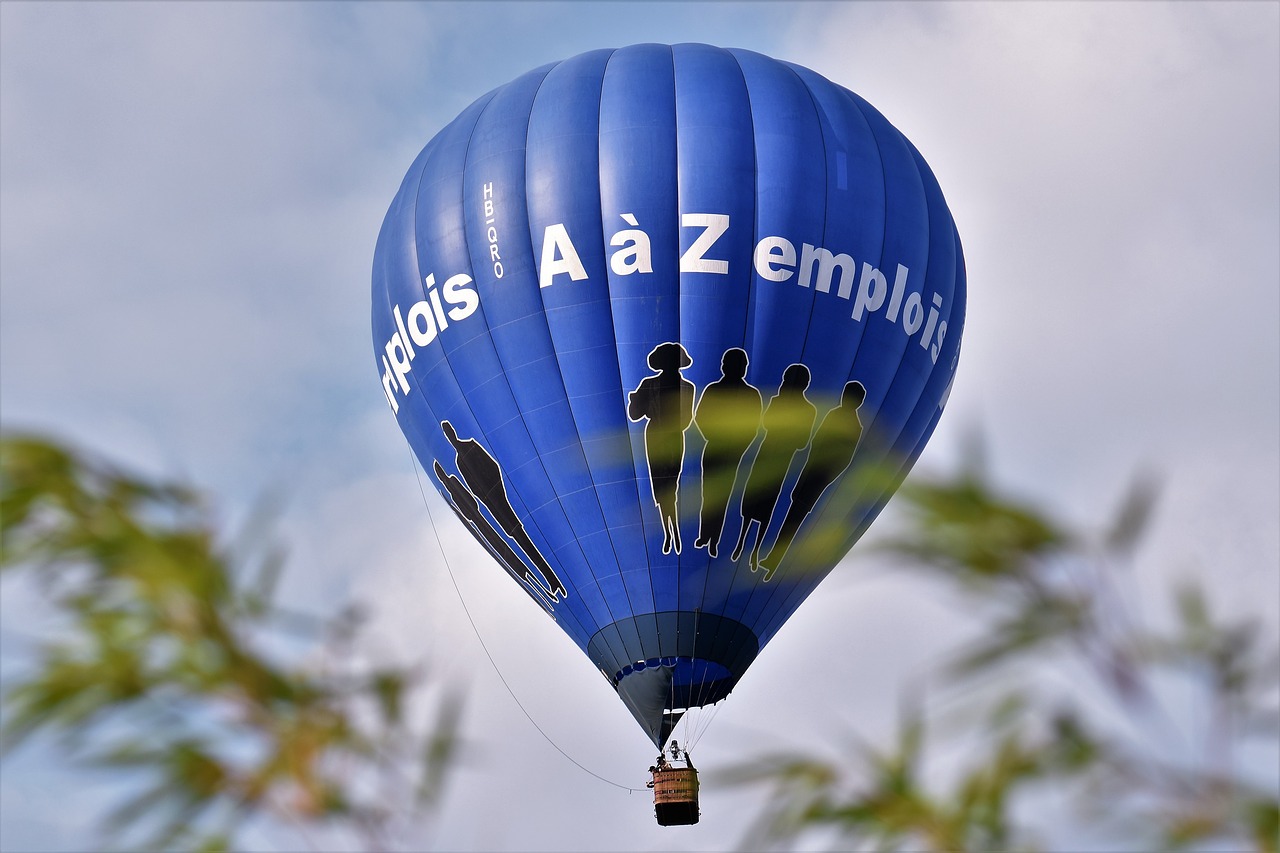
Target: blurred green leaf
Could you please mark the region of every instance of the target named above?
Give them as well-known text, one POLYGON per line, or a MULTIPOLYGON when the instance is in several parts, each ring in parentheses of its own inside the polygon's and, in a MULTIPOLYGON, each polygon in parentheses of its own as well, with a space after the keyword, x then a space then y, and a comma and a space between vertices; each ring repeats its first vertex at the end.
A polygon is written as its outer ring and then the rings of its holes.
POLYGON ((447 693, 440 703, 438 716, 433 731, 425 740, 422 752, 420 779, 416 799, 421 803, 433 804, 438 802, 443 792, 446 779, 446 771, 453 766, 461 745, 461 729, 463 705, 461 697, 454 693, 447 693))
POLYGON ((1104 539, 1107 548, 1124 553, 1132 552, 1137 546, 1148 527, 1156 506, 1159 489, 1156 479, 1149 475, 1135 477, 1104 539))
POLYGON ((971 648, 951 664, 952 673, 963 676, 971 675, 1014 657, 1028 653, 1040 646, 1075 634, 1087 625, 1089 615, 1088 602, 1065 599, 1050 599, 996 619, 980 639, 971 644, 971 648))
POLYGON ((1033 562, 1062 552, 1073 540, 1067 530, 1039 512, 999 496, 978 474, 952 480, 928 480, 910 481, 900 490, 898 499, 910 521, 907 531, 881 540, 877 545, 881 550, 923 569, 946 572, 959 578, 976 582, 1025 577, 1033 570, 1033 562))
POLYGON ((1245 818, 1257 851, 1261 853, 1276 853, 1280 845, 1280 803, 1273 799, 1258 798, 1245 805, 1245 818))

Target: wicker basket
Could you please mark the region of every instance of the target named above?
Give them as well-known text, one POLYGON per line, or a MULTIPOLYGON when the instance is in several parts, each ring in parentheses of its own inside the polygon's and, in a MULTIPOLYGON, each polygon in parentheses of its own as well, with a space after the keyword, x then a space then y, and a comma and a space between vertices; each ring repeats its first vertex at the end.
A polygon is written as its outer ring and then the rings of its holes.
POLYGON ((699 818, 698 796, 699 786, 696 769, 689 767, 679 768, 665 767, 653 770, 654 803, 658 823, 663 826, 696 824, 699 818))

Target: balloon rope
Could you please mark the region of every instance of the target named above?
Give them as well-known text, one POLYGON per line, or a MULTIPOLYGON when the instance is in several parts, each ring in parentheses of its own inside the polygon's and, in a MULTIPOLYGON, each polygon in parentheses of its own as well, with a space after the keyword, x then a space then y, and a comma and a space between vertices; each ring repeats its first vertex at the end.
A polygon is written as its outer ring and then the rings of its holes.
POLYGON ((603 782, 631 793, 639 793, 648 790, 629 787, 606 778, 585 767, 566 752, 542 729, 518 698, 510 685, 503 675, 496 661, 484 641, 478 627, 471 614, 458 584, 430 508, 417 461, 410 446, 410 458, 434 537, 458 599, 481 647, 502 684, 516 705, 541 736, 558 752, 571 763, 591 776, 603 782))

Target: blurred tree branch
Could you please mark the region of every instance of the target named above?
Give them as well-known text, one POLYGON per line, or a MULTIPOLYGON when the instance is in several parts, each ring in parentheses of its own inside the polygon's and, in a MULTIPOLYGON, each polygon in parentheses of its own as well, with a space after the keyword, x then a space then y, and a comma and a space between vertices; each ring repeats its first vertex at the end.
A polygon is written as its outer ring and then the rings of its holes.
POLYGON ((453 758, 461 703, 455 694, 438 695, 432 730, 421 734, 405 717, 409 690, 420 683, 420 673, 404 668, 360 665, 354 638, 360 616, 351 610, 319 620, 278 609, 271 596, 284 561, 278 552, 260 547, 238 560, 219 547, 208 511, 191 489, 146 481, 36 436, 7 435, 0 439, 0 572, 31 574, 66 627, 39 643, 31 669, 4 686, 0 749, 8 753, 42 733, 56 734, 75 759, 92 766, 133 770, 147 783, 120 804, 105 826, 105 843, 157 849, 227 850, 248 820, 265 815, 306 835, 318 827, 351 831, 370 849, 391 845, 395 822, 432 804, 440 795, 444 770, 453 758), (264 651, 264 639, 283 626, 309 631, 314 663, 282 664, 264 651))
POLYGON ((1143 623, 1115 581, 1145 532, 1158 492, 1150 479, 1138 478, 1107 531, 1084 533, 993 487, 976 452, 956 476, 910 479, 894 500, 905 518, 898 531, 878 542, 880 552, 934 580, 982 622, 977 638, 953 655, 939 675, 947 711, 908 701, 896 744, 886 750, 858 743, 840 760, 776 755, 738 767, 724 777, 732 784, 765 785, 769 804, 745 839, 746 848, 787 848, 810 836, 834 837, 839 849, 978 851, 1041 848, 1044 842, 1024 818, 1039 796, 1068 797, 1087 826, 1108 826, 1134 850, 1225 849, 1276 852, 1280 829, 1279 772, 1260 782, 1249 778, 1248 749, 1262 737, 1274 751, 1280 727, 1276 704, 1280 660, 1258 623, 1217 619, 1199 586, 1186 581, 1173 591, 1173 626, 1160 630, 1143 623), (1205 705, 1207 725, 1192 734, 1197 759, 1181 757, 1165 735, 1149 735, 1169 718, 1161 702, 1171 678, 1190 678, 1205 705), (1046 689, 1036 676, 1054 661, 1084 676, 1067 691, 1046 689), (959 752, 967 759, 957 774, 942 770, 959 752))
MULTIPOLYGON (((769 787, 770 799, 745 840, 750 848, 784 848, 824 833, 842 849, 976 851, 1042 848, 1044 826, 1026 818, 1037 797, 1069 798, 1085 824, 1110 825, 1137 850, 1192 848, 1276 851, 1280 819, 1275 776, 1253 781, 1242 758, 1258 737, 1274 746, 1279 730, 1280 657, 1256 622, 1221 620, 1196 584, 1176 586, 1166 627, 1148 627, 1116 579, 1143 537, 1155 503, 1155 483, 1139 478, 1105 531, 1083 532, 992 486, 976 454, 954 477, 915 477, 900 491, 901 527, 878 542, 881 553, 924 574, 973 613, 982 630, 947 661, 927 704, 918 695, 905 703, 896 739, 876 744, 856 740, 838 760, 783 755, 766 757, 726 774, 731 782, 769 787), (1201 690, 1205 711, 1191 760, 1157 733, 1169 716, 1161 704, 1170 678, 1188 679, 1201 690), (1040 675, 1053 662, 1070 669, 1071 690, 1047 690, 1040 675)), ((0 438, 0 571, 33 577, 67 628, 38 646, 31 669, 5 685, 0 750, 13 751, 42 733, 57 734, 73 756, 91 766, 130 770, 147 783, 120 804, 106 827, 108 843, 164 849, 228 850, 250 822, 262 816, 295 829, 312 848, 321 830, 349 830, 365 850, 394 847, 396 827, 437 801, 456 750, 460 703, 453 693, 437 694, 432 727, 421 732, 405 718, 423 674, 406 668, 365 664, 354 642, 360 619, 350 610, 322 620, 283 609, 272 595, 284 563, 279 553, 252 540, 243 552, 219 546, 209 513, 192 490, 143 480, 34 436, 0 438), (283 631, 303 633, 316 655, 312 663, 280 663, 263 648, 283 631)))

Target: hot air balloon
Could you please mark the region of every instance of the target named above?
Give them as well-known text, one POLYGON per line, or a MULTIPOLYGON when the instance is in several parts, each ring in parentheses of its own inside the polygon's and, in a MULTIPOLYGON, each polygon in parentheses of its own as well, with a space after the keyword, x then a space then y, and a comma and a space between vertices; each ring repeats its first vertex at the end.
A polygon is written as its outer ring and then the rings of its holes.
POLYGON ((662 750, 682 712, 724 700, 763 648, 874 520, 935 429, 956 370, 965 310, 965 272, 957 230, 934 176, 913 145, 865 100, 808 69, 745 50, 646 44, 590 52, 532 71, 478 99, 427 143, 408 171, 380 229, 373 266, 372 323, 375 366, 387 402, 417 456, 462 522, 606 677, 649 738, 662 750))

